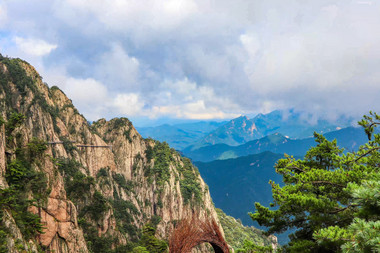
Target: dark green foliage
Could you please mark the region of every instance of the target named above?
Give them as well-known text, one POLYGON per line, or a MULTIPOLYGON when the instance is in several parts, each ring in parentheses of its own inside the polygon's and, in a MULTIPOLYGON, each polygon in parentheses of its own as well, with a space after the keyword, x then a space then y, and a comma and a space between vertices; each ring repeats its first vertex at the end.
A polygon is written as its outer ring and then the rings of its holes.
POLYGON ((91 204, 84 207, 82 211, 82 214, 89 214, 92 220, 97 221, 103 216, 103 213, 109 209, 109 206, 107 205, 107 201, 103 195, 99 192, 97 191, 96 190, 91 199, 91 204))
POLYGON ((68 187, 65 187, 67 194, 73 201, 78 200, 78 201, 88 195, 91 189, 91 186, 95 185, 94 184, 94 179, 78 171, 78 172, 74 174, 74 176, 66 181, 66 186, 68 187))
POLYGON ((150 224, 155 228, 157 228, 157 226, 160 222, 162 219, 160 216, 155 215, 153 216, 152 217, 150 221, 150 224))
POLYGON ((133 248, 132 253, 149 253, 146 248, 141 246, 136 246, 138 247, 133 248))
POLYGON ((6 253, 8 252, 7 243, 7 235, 8 233, 4 227, 3 228, 2 221, 2 217, 0 212, 0 221, 1 219, 0 228, 0 253, 6 253))
POLYGON ((11 161, 8 165, 6 173, 6 178, 7 182, 17 188, 23 188, 26 186, 25 185, 23 181, 28 178, 28 174, 29 170, 25 166, 23 162, 19 160, 16 159, 11 161))
POLYGON ((18 207, 12 210, 12 215, 15 220, 18 227, 21 231, 23 235, 23 237, 27 240, 32 238, 38 234, 43 232, 43 228, 44 228, 41 222, 41 218, 36 214, 32 214, 31 212, 27 211, 26 205, 30 205, 29 204, 26 200, 24 203, 20 200, 17 204, 24 207, 23 209, 18 210, 17 211, 18 207))
POLYGON ((29 158, 30 160, 34 160, 40 158, 42 158, 42 156, 45 150, 47 150, 47 145, 46 141, 38 139, 39 138, 32 138, 32 139, 27 145, 28 152, 29 158))
POLYGON ((1 115, 0 116, 0 128, 5 122, 5 121, 1 115))
POLYGON ((124 176, 121 174, 115 173, 114 172, 112 176, 113 178, 119 186, 125 190, 127 194, 131 191, 133 191, 133 187, 134 185, 132 181, 130 180, 126 180, 124 176))
POLYGON ((91 188, 94 184, 94 180, 93 178, 82 173, 80 169, 82 165, 75 160, 67 159, 58 159, 58 168, 62 175, 64 175, 65 184, 65 188, 68 196, 74 203, 77 203, 84 200, 84 198, 89 197, 91 192, 91 188))
POLYGON ((53 85, 50 89, 51 92, 59 91, 63 92, 58 88, 60 87, 54 86, 53 85))
POLYGON ((9 185, 10 185, 15 189, 26 192, 30 190, 34 193, 35 197, 39 200, 43 199, 45 197, 46 186, 47 180, 43 172, 37 172, 31 169, 30 165, 26 162, 19 159, 13 159, 8 165, 5 177, 9 185))
POLYGON ((247 240, 245 240, 242 247, 236 250, 237 253, 269 253, 273 252, 273 250, 271 246, 260 246, 255 244, 251 241, 247 240))
MULTIPOLYGON (((28 76, 25 70, 21 65, 22 60, 18 59, 11 59, 3 58, 1 61, 6 65, 8 70, 8 74, 0 76, 2 87, 6 92, 7 104, 12 104, 11 97, 12 92, 9 91, 9 87, 7 85, 8 81, 10 81, 16 85, 16 87, 22 96, 26 94, 27 90, 28 89, 33 92, 34 97, 27 109, 28 113, 30 113, 30 107, 35 104, 37 104, 46 112, 50 114, 52 119, 54 128, 57 133, 60 133, 60 130, 57 125, 56 119, 59 115, 58 107, 55 107, 48 104, 43 94, 39 91, 34 83, 35 81, 32 79, 41 79, 41 77, 37 74, 33 77, 28 76)), ((22 99, 21 104, 25 103, 22 99)), ((8 120, 11 124, 12 119, 8 120)), ((9 131, 13 131, 11 128, 9 131)))
POLYGON ((26 148, 20 148, 16 150, 17 159, 12 160, 8 164, 6 172, 5 177, 9 185, 15 188, 20 190, 27 191, 31 190, 34 194, 38 195, 38 199, 43 198, 43 194, 46 189, 46 184, 47 180, 44 173, 35 171, 32 167, 32 163, 41 158, 43 153, 47 148, 45 143, 37 138, 33 138, 31 142, 28 143, 26 148))
POLYGON ((84 220, 86 219, 81 219, 78 223, 82 228, 84 232, 84 236, 86 241, 87 241, 87 245, 90 251, 90 252, 97 253, 113 253, 112 246, 112 245, 114 241, 113 239, 107 236, 100 237, 99 238, 97 229, 89 223, 84 220))
MULTIPOLYGON (((45 176, 42 172, 38 172, 33 169, 32 163, 41 157, 42 153, 46 150, 46 145, 41 141, 35 138, 24 148, 18 148, 16 154, 16 158, 8 162, 5 177, 10 188, 0 189, 0 211, 6 209, 10 211, 17 225, 26 239, 33 238, 37 233, 41 233, 43 229, 39 216, 29 212, 28 209, 31 205, 38 205, 40 202, 45 200, 47 194, 46 189, 47 185, 45 176), (28 198, 31 191, 34 198, 28 198)), ((14 113, 10 124, 14 126, 18 124, 23 117, 14 113)))
POLYGON ((78 150, 77 149, 70 140, 64 137, 62 137, 63 145, 67 153, 71 154, 72 156, 74 155, 74 151, 78 150))
POLYGON ((370 111, 369 115, 364 115, 362 120, 359 123, 359 125, 363 126, 365 128, 365 132, 367 135, 369 140, 371 140, 376 126, 380 125, 380 115, 371 111, 370 111))
MULTIPOLYGON (((58 109, 49 105, 48 104, 42 93, 38 90, 36 85, 34 85, 36 79, 42 79, 37 73, 32 77, 28 76, 25 69, 22 67, 21 63, 27 63, 19 59, 12 59, 4 58, 0 61, 7 66, 8 72, 7 74, 1 74, 0 80, 1 80, 2 89, 6 91, 6 100, 7 104, 12 105, 12 92, 10 92, 8 85, 9 81, 15 84, 18 91, 23 98, 24 98, 27 91, 29 90, 33 92, 34 97, 27 110, 28 111, 33 104, 38 104, 45 111, 51 114, 53 121, 55 129, 59 130, 56 126, 56 120, 55 120, 58 115, 58 109)), ((21 103, 22 106, 25 102, 23 99, 21 103)))
POLYGON ((158 186, 163 186, 165 182, 169 180, 170 174, 169 168, 170 162, 174 161, 172 154, 172 151, 168 144, 164 142, 163 143, 157 142, 156 141, 153 151, 152 151, 154 159, 154 166, 152 167, 147 167, 147 168, 144 173, 145 176, 152 180, 153 178, 155 179, 158 186))
POLYGON ((24 114, 13 112, 9 117, 7 122, 5 126, 6 130, 6 134, 9 139, 11 135, 11 134, 17 127, 21 126, 25 119, 26 118, 24 114))
POLYGON ((132 142, 132 139, 130 135, 131 131, 131 128, 127 129, 129 130, 125 130, 123 134, 129 142, 132 142))
POLYGON ((147 147, 145 151, 145 153, 148 163, 150 163, 154 156, 153 148, 149 145, 147 145, 147 147))
POLYGON ((33 88, 33 79, 27 75, 25 69, 18 63, 22 61, 19 59, 11 59, 3 58, 2 61, 7 67, 10 79, 16 86, 19 91, 22 95, 25 94, 27 86, 29 88, 33 88))
POLYGON ((31 213, 28 210, 28 206, 35 205, 46 198, 46 179, 43 173, 40 173, 33 170, 30 162, 20 157, 9 162, 7 168, 5 177, 10 188, 2 189, 0 191, 0 210, 7 209, 10 211, 17 225, 26 239, 33 238, 37 233, 41 233, 43 229, 39 216, 31 213), (28 199, 28 195, 31 190, 34 194, 35 199, 28 199))
MULTIPOLYGON (((150 145, 147 146, 146 153, 147 160, 154 160, 154 166, 149 166, 145 168, 144 175, 148 177, 148 181, 152 182, 154 178, 158 186, 162 186, 169 180, 170 176, 170 165, 176 166, 180 174, 180 182, 181 192, 184 199, 185 203, 189 203, 194 197, 195 203, 199 204, 202 199, 202 189, 198 177, 199 173, 195 167, 193 167, 190 160, 186 158, 182 158, 183 166, 180 165, 174 158, 174 156, 179 154, 173 149, 165 142, 161 143, 162 142, 155 141, 154 148, 151 148, 150 145)), ((162 208, 162 202, 159 196, 158 206, 162 208)), ((161 191, 156 191, 160 195, 161 191)))
POLYGON ((96 176, 98 178, 104 177, 108 177, 108 173, 106 168, 101 168, 98 172, 96 176))
MULTIPOLYGON (((97 229, 89 223, 84 220, 86 219, 81 219, 77 222, 83 229, 85 238, 90 252, 97 253, 121 253, 132 252, 145 253, 162 252, 166 252, 167 246, 165 242, 158 239, 154 237, 154 233, 146 233, 141 236, 145 239, 139 241, 135 237, 134 242, 130 242, 126 245, 120 245, 112 249, 114 244, 117 244, 117 240, 109 236, 98 237, 97 229), (145 245, 149 245, 151 250, 147 251, 147 249, 145 245)), ((130 231, 134 230, 137 237, 138 232, 137 228, 132 225, 128 228, 130 231)))
POLYGON ((138 212, 137 208, 136 208, 132 202, 123 200, 121 199, 117 199, 113 201, 113 206, 115 209, 115 218, 128 223, 132 223, 133 222, 133 218, 132 214, 137 214, 138 212))
POLYGON ((186 158, 183 158, 183 166, 178 168, 179 171, 182 175, 180 179, 180 185, 181 193, 184 199, 184 202, 187 203, 193 199, 194 198, 195 203, 200 204, 202 200, 202 189, 198 177, 199 173, 196 168, 192 165, 190 160, 186 158))
POLYGON ((227 215, 220 209, 216 208, 217 213, 225 234, 225 238, 229 245, 235 249, 235 252, 257 252, 255 251, 248 251, 254 249, 256 250, 260 248, 268 251, 265 252, 271 252, 271 241, 268 237, 264 235, 262 231, 254 227, 242 226, 241 222, 232 217, 227 215), (255 249, 253 245, 257 246, 255 249))
POLYGON ((148 224, 146 225, 145 225, 142 232, 142 236, 140 241, 139 244, 144 247, 151 253, 157 253, 166 252, 168 245, 165 241, 157 239, 154 235, 156 230, 155 228, 148 224))
MULTIPOLYGON (((159 199, 157 201, 157 207, 162 208, 163 208, 163 203, 161 198, 159 197, 159 199)), ((161 196, 162 191, 157 191, 158 195, 159 196, 161 196)))
POLYGON ((139 213, 136 207, 132 202, 123 200, 119 198, 116 198, 112 203, 113 209, 114 207, 114 212, 115 218, 118 224, 119 229, 124 233, 127 233, 133 240, 137 240, 138 234, 138 230, 133 224, 134 218, 133 220, 133 215, 135 215, 139 214, 139 213))
MULTIPOLYGON (((87 176, 80 171, 82 165, 74 160, 66 159, 58 159, 58 168, 64 177, 67 196, 77 205, 79 214, 78 217, 78 223, 82 228, 90 251, 96 253, 109 253, 122 252, 123 247, 116 248, 115 250, 112 250, 112 245, 116 243, 113 239, 107 236, 98 237, 97 228, 93 224, 86 221, 89 218, 96 222, 102 219, 105 212, 111 208, 110 204, 112 204, 114 214, 117 221, 119 229, 123 232, 130 233, 137 237, 138 231, 134 226, 130 224, 133 220, 133 216, 129 213, 134 213, 138 211, 132 203, 118 199, 111 202, 104 197, 100 192, 94 189, 94 178, 87 176)), ((108 174, 106 168, 102 168, 97 174, 97 178, 108 177, 108 174)))
POLYGON ((343 154, 341 149, 337 146, 336 141, 329 141, 321 135, 315 134, 317 146, 310 149, 301 161, 288 156, 278 161, 276 165, 277 172, 282 175, 285 186, 281 187, 273 182, 271 182, 274 201, 272 207, 278 206, 274 211, 255 202, 256 212, 249 216, 261 224, 269 227, 268 233, 282 232, 290 228, 297 228, 298 230, 290 236, 291 241, 284 250, 291 252, 356 252, 368 252, 378 247, 380 240, 379 236, 373 236, 379 233, 380 224, 375 224, 380 216, 380 209, 378 189, 380 156, 380 134, 372 135, 374 126, 380 124, 380 117, 375 114, 370 114, 374 117, 368 116, 359 123, 364 126, 369 137, 374 137, 374 140, 361 147, 358 152, 343 154))
POLYGON ((42 109, 44 111, 50 114, 52 118, 54 126, 55 124, 56 126, 56 119, 59 115, 59 110, 57 106, 52 106, 48 104, 46 99, 45 99, 44 95, 37 91, 35 91, 33 100, 31 104, 38 104, 42 109))
POLYGON ((343 252, 380 252, 380 172, 379 168, 380 154, 378 150, 380 149, 380 134, 373 134, 374 127, 380 124, 380 116, 375 113, 370 113, 370 115, 364 117, 360 124, 364 127, 370 141, 374 136, 374 140, 369 142, 364 148, 357 153, 358 157, 350 164, 361 162, 367 167, 374 167, 373 171, 368 172, 365 178, 360 182, 353 182, 349 183, 345 191, 352 196, 353 200, 351 205, 359 208, 353 221, 347 227, 337 226, 337 225, 315 231, 313 237, 321 244, 333 243, 342 244, 341 248, 343 252))
POLYGON ((112 126, 109 130, 111 131, 113 129, 120 129, 122 127, 127 125, 127 126, 131 127, 132 125, 132 124, 127 118, 121 117, 123 118, 116 118, 111 121, 112 122, 112 126))

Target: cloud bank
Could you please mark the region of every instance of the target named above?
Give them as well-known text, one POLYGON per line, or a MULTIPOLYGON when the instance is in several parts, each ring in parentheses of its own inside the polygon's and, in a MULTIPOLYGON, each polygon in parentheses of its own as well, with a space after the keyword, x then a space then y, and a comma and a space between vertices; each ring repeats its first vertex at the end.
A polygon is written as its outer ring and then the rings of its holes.
POLYGON ((117 0, 113 1, 89 0, 20 1, 16 0, 0 3, 0 53, 14 57, 22 57, 37 67, 48 84, 60 86, 72 99, 75 105, 91 120, 103 117, 127 116, 133 118, 148 117, 153 119, 163 117, 187 119, 224 119, 247 113, 268 112, 275 109, 292 109, 312 114, 318 117, 333 119, 341 115, 347 115, 357 117, 371 110, 380 111, 380 70, 380 3, 376 1, 337 0, 305 1, 256 0, 216 1, 184 0, 117 0))

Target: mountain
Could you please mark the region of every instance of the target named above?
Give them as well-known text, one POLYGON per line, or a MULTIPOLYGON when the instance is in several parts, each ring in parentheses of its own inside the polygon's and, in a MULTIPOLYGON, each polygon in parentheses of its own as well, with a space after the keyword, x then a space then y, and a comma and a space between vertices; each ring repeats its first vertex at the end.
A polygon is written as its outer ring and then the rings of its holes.
POLYGON ((272 198, 270 185, 268 184, 269 180, 281 182, 283 178, 275 172, 274 165, 277 160, 284 157, 283 155, 270 152, 263 152, 263 153, 241 157, 233 159, 219 160, 205 163, 199 162, 194 163, 198 168, 201 175, 209 187, 211 195, 216 207, 221 209, 227 214, 242 220, 243 224, 252 225, 253 223, 247 213, 253 210, 254 206, 254 202, 260 202, 268 206, 272 198))
POLYGON ((223 143, 229 145, 238 145, 246 142, 250 140, 255 139, 263 136, 257 129, 254 122, 252 122, 249 118, 245 116, 241 116, 226 123, 220 126, 216 129, 204 137, 195 144, 189 147, 192 149, 194 149, 205 146, 212 145, 219 143, 223 143))
POLYGON ((172 147, 178 150, 180 150, 192 144, 202 137, 215 129, 221 125, 225 124, 225 122, 205 121, 200 122, 186 123, 172 125, 166 124, 155 127, 137 127, 137 129, 141 135, 145 138, 152 138, 160 141, 164 141, 168 143, 172 147))
MULTIPOLYGON (((34 68, 23 60, 6 58, 0 55, 0 232, 0 252, 100 252, 104 253, 131 252, 133 248, 146 249, 152 252, 162 252, 167 246, 166 241, 178 221, 195 215, 202 219, 206 218, 213 219, 220 224, 207 186, 192 163, 166 144, 150 139, 143 139, 127 118, 116 118, 109 121, 102 119, 90 125, 74 106, 69 98, 57 87, 48 87, 34 68)), ((218 225, 222 234, 223 229, 218 225)))
MULTIPOLYGON (((187 148, 182 151, 183 154, 195 161, 199 161, 206 162, 214 160, 220 160, 255 154, 266 151, 283 154, 286 153, 290 155, 303 156, 309 148, 315 145, 314 138, 298 139, 290 139, 278 133, 276 133, 260 139, 254 140, 238 146, 231 146, 224 144, 218 144, 202 147, 193 151, 191 148, 187 148)), ((359 146, 367 142, 368 139, 362 128, 347 127, 346 128, 324 134, 325 137, 329 140, 337 139, 338 145, 349 151, 357 150, 359 146)))
POLYGON ((258 129, 262 132, 263 136, 265 136, 276 133, 279 133, 292 139, 298 139, 312 137, 314 132, 325 133, 333 131, 350 126, 354 120, 351 118, 346 118, 342 117, 337 119, 333 122, 321 119, 315 120, 312 115, 305 114, 291 110, 287 112, 285 111, 276 110, 267 114, 259 114, 252 119, 252 120, 256 125, 258 129))
MULTIPOLYGON (((253 222, 247 214, 254 211, 254 203, 259 202, 265 206, 269 206, 272 199, 271 185, 267 182, 271 180, 282 185, 282 176, 276 173, 274 167, 277 160, 284 157, 283 155, 270 152, 263 152, 263 153, 246 156, 233 159, 219 160, 205 163, 203 162, 197 162, 193 163, 198 167, 202 177, 210 188, 211 195, 216 207, 222 209, 226 214, 242 221, 244 225, 259 227, 258 224, 253 222)), ((287 232, 278 236, 280 244, 287 242, 287 232)))
POLYGON ((249 141, 264 137, 272 134, 279 133, 289 138, 296 139, 311 137, 314 132, 324 133, 350 126, 352 120, 343 118, 336 121, 338 123, 331 123, 325 120, 318 120, 314 122, 309 119, 304 117, 301 113, 291 111, 287 113, 278 110, 267 114, 259 114, 252 119, 245 116, 242 116, 232 120, 219 127, 192 145, 186 148, 186 150, 194 150, 203 147, 218 144, 226 144, 231 146, 235 146, 243 144, 249 141))

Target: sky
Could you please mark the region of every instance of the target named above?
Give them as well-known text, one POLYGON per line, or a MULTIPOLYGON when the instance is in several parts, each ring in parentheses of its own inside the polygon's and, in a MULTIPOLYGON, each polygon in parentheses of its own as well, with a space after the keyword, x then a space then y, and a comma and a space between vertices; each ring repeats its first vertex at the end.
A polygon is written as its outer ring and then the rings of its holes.
POLYGON ((275 109, 300 111, 312 117, 333 120, 343 115, 358 117, 372 110, 380 113, 380 0, 222 0, 116 0, 110 1, 92 0, 0 0, 0 53, 5 56, 22 58, 34 66, 49 86, 56 85, 64 91, 83 115, 90 121, 102 118, 127 117, 140 124, 163 120, 221 120, 233 118, 243 114, 267 113, 275 109))

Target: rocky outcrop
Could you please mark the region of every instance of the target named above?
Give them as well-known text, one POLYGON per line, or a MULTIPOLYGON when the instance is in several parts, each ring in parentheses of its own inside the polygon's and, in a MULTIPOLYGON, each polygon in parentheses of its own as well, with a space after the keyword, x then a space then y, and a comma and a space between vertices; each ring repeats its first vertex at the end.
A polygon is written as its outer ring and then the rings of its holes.
MULTIPOLYGON (((6 186, 6 182, 4 179, 6 166, 6 162, 5 137, 5 130, 4 121, 0 126, 0 189, 5 188, 6 186)), ((3 118, 1 114, 0 116, 0 120, 3 118)))
MULTIPOLYGON (((103 238, 109 238, 110 249, 138 240, 141 229, 149 222, 157 227, 156 234, 158 238, 166 239, 173 229, 176 221, 196 215, 203 219, 213 218, 218 221, 208 189, 196 169, 189 161, 165 144, 142 138, 130 121, 124 118, 107 121, 103 119, 91 124, 79 113, 65 94, 56 87, 49 88, 42 80, 33 67, 21 60, 0 57, 0 101, 1 115, 5 122, 9 122, 13 112, 25 116, 23 123, 7 132, 3 123, 0 127, 0 188, 9 187, 4 177, 7 165, 21 157, 19 150, 24 149, 31 153, 34 141, 41 146, 42 153, 29 158, 31 169, 38 175, 45 175, 44 190, 37 194, 31 190, 27 195, 31 198, 38 196, 38 205, 31 205, 28 210, 39 216, 44 227, 43 232, 32 238, 30 242, 26 242, 18 231, 9 232, 8 238, 17 237, 19 242, 32 250, 38 245, 49 252, 86 252, 103 238)), ((10 221, 13 216, 2 206, 10 221)), ((17 252, 9 241, 8 248, 17 252)))

